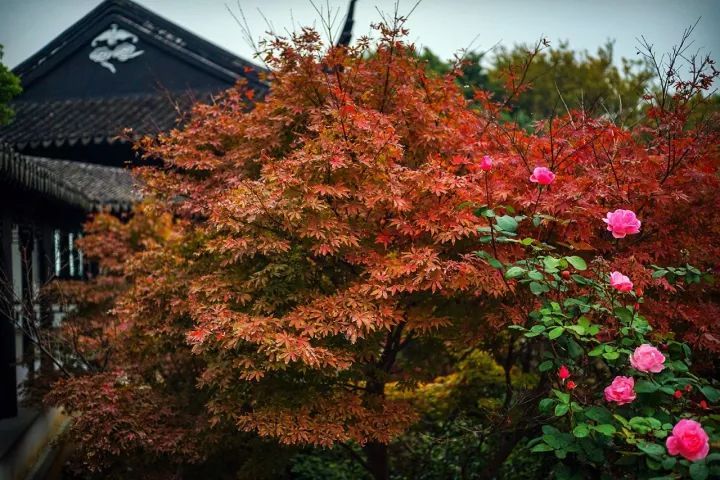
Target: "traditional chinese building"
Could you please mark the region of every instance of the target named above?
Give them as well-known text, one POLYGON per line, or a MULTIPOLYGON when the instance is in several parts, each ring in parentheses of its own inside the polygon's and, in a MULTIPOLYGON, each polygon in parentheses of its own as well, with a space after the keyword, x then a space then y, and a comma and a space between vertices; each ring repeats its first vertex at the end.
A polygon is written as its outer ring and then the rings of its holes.
POLYGON ((0 281, 2 288, 0 315, 0 479, 46 478, 54 462, 53 449, 47 448, 49 439, 66 425, 67 419, 57 412, 23 407, 19 385, 41 369, 53 367, 33 343, 33 330, 39 325, 49 325, 60 320, 60 311, 53 305, 42 305, 36 300, 39 287, 54 278, 83 278, 88 267, 75 244, 89 213, 105 208, 122 215, 139 198, 131 175, 125 167, 134 160, 130 139, 121 134, 129 128, 135 137, 166 131, 179 124, 193 101, 211 101, 214 95, 242 80, 262 94, 268 88, 259 78, 256 66, 208 42, 129 0, 106 0, 14 70, 22 81, 23 93, 10 104, 16 113, 14 121, 0 130, 0 281))

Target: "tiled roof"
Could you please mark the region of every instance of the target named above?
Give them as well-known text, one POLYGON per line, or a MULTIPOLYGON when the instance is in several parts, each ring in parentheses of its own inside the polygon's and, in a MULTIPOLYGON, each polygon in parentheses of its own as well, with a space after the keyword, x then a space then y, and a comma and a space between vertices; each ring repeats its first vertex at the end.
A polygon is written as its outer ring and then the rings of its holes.
POLYGON ((21 101, 12 102, 11 106, 15 111, 15 119, 8 125, 0 128, 0 140, 21 150, 26 147, 74 145, 79 142, 84 145, 91 143, 113 143, 117 141, 125 141, 120 136, 125 128, 132 127, 135 136, 150 134, 166 131, 176 126, 182 113, 187 113, 193 100, 209 100, 209 94, 191 98, 188 94, 175 97, 157 95, 138 95, 103 98, 71 99, 39 102, 21 101))
POLYGON ((23 187, 88 211, 95 211, 106 209, 116 212, 130 209, 132 204, 140 200, 137 182, 128 169, 118 168, 80 162, 22 155, 12 151, 8 146, 1 146, 0 151, 0 180, 18 184, 23 187))

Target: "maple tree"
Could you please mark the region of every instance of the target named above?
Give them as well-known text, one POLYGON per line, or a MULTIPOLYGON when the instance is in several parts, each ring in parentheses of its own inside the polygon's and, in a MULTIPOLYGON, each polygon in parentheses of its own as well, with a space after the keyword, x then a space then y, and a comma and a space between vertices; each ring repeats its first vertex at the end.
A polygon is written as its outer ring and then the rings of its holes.
MULTIPOLYGON (((467 361, 485 350, 497 364, 502 381, 482 445, 482 477, 493 478, 511 454, 547 421, 539 404, 553 384, 545 366, 535 377, 518 382, 518 369, 538 369, 550 344, 526 333, 544 302, 565 299, 564 281, 590 282, 572 277, 590 262, 599 276, 617 269, 642 290, 643 310, 657 340, 687 342, 696 353, 695 373, 717 373, 713 359, 720 349, 715 273, 720 225, 717 123, 696 114, 716 74, 709 59, 695 59, 690 80, 680 80, 674 68, 662 77, 661 89, 647 96, 646 120, 630 128, 574 110, 536 123, 534 131, 500 119, 523 90, 529 62, 506 70, 503 97, 477 90, 471 103, 454 81, 458 69, 443 76, 429 75, 409 44, 401 18, 393 25, 378 25, 380 40, 361 39, 354 47, 324 48, 318 34, 310 29, 268 42, 264 60, 271 69, 272 91, 259 101, 241 84, 212 105, 197 105, 186 126, 138 145, 148 158, 163 160, 163 166, 140 168, 146 198, 128 221, 97 215, 80 247, 99 263, 101 274, 73 294, 82 307, 63 330, 80 329, 69 355, 84 362, 53 386, 46 399, 76 415, 73 433, 84 466, 120 475, 128 465, 168 476, 203 468, 219 453, 245 448, 260 437, 282 445, 345 446, 376 480, 390 478, 389 446, 423 416, 422 386, 481 364, 467 361), (642 220, 642 229, 620 242, 601 220, 615 209, 630 209, 642 220), (112 311, 96 306, 110 300, 112 311)), ((617 336, 621 326, 600 308, 593 316, 601 339, 617 336)), ((445 385, 460 396, 463 382, 445 385)))

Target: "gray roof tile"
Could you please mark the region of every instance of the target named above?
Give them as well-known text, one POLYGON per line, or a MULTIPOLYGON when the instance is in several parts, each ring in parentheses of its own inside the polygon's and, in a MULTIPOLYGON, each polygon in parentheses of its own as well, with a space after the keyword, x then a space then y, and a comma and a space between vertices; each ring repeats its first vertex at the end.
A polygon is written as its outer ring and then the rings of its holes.
POLYGON ((88 211, 95 211, 106 209, 117 212, 130 209, 132 204, 140 200, 139 185, 128 169, 80 162, 22 155, 14 152, 6 145, 0 148, 0 180, 8 181, 88 211))
POLYGON ((183 94, 172 98, 160 95, 138 95, 103 98, 71 99, 38 102, 22 101, 11 102, 11 106, 15 111, 15 119, 8 125, 0 128, 0 141, 7 143, 20 150, 26 147, 74 145, 79 142, 84 145, 90 144, 122 142, 128 141, 122 135, 125 128, 131 128, 135 137, 169 130, 178 125, 182 113, 187 113, 195 100, 208 101, 211 95, 204 93, 199 98, 197 93, 192 97, 183 94))

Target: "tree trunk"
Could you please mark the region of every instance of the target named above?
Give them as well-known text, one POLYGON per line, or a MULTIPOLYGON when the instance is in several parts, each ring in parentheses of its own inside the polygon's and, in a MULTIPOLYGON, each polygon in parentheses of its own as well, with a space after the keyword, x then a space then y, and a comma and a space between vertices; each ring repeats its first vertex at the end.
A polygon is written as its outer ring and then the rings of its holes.
POLYGON ((366 444, 363 449, 367 459, 367 467, 375 480, 389 480, 389 466, 387 445, 374 441, 366 444))
MULTIPOLYGON (((379 400, 383 400, 385 396, 385 386, 386 376, 391 371, 399 351, 402 347, 401 337, 405 322, 397 326, 387 335, 383 351, 377 364, 372 367, 368 374, 366 385, 366 395, 365 402, 371 404, 379 400)), ((374 440, 366 443, 363 449, 367 460, 365 466, 375 480, 389 480, 389 458, 387 445, 374 440)))
MULTIPOLYGON (((504 463, 513 451, 518 443, 526 436, 534 436, 538 434, 540 429, 540 424, 536 420, 538 413, 536 400, 544 396, 544 392, 548 391, 548 379, 547 374, 544 374, 530 396, 531 402, 535 407, 524 410, 522 415, 514 415, 517 423, 512 430, 500 435, 494 446, 495 453, 491 457, 483 470, 478 477, 482 480, 491 480, 497 478, 498 474, 504 463)), ((508 410, 508 416, 512 417, 511 412, 508 410)))

